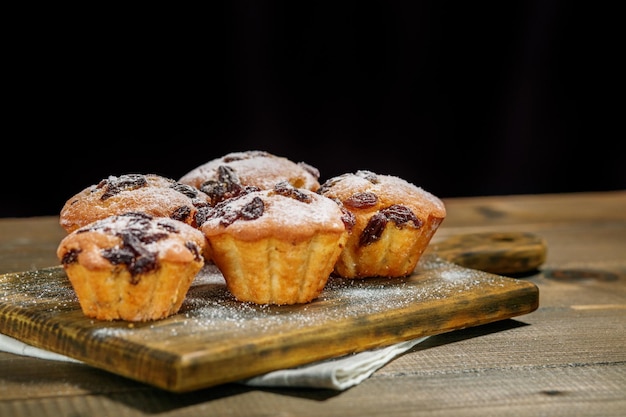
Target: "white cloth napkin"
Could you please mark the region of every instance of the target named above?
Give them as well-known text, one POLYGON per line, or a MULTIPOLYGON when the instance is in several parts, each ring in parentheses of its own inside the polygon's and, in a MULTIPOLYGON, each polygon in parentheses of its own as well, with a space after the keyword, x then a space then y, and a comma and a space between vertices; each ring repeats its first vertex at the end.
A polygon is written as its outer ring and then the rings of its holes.
MULTIPOLYGON (((377 370, 396 357, 428 338, 423 337, 418 339, 402 342, 386 347, 322 361, 295 368, 275 371, 239 382, 250 386, 267 387, 299 387, 331 389, 341 391, 358 384, 369 377, 377 370)), ((0 334, 0 351, 51 360, 75 362, 81 362, 75 359, 29 345, 11 337, 0 334)))
POLYGON ((358 384, 367 378, 384 365, 399 355, 428 338, 424 337, 373 350, 366 351, 342 357, 318 362, 295 368, 275 371, 243 381, 248 385, 256 386, 291 387, 310 387, 332 389, 341 391, 358 384))

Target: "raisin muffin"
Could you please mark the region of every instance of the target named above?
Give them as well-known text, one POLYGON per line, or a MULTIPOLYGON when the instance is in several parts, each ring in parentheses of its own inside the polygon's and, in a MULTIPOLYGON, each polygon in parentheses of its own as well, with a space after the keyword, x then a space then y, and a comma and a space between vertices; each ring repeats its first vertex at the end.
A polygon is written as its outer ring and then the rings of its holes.
POLYGON ((62 239, 57 249, 57 255, 74 289, 84 314, 88 317, 100 320, 124 320, 134 322, 155 320, 165 318, 178 312, 193 280, 204 264, 202 253, 206 247, 206 240, 201 231, 183 222, 165 217, 153 217, 146 214, 131 212, 98 220, 70 233, 62 239))
POLYGON ((276 183, 285 181, 297 188, 302 188, 315 191, 319 188, 319 178, 320 174, 317 168, 303 162, 294 162, 284 157, 274 155, 264 151, 252 150, 241 152, 233 152, 212 160, 191 170, 180 178, 179 182, 193 186, 211 196, 211 201, 213 205, 220 201, 237 195, 244 192, 246 188, 261 189, 272 189, 276 183))
POLYGON ((339 206, 333 201, 310 190, 296 188, 285 182, 280 182, 271 189, 253 190, 225 200, 206 210, 206 215, 199 227, 208 240, 208 251, 213 262, 223 274, 229 291, 240 301, 262 304, 286 305, 307 303, 318 297, 324 288, 347 238, 347 232, 339 206))
POLYGON ((60 225, 69 233, 94 221, 113 215, 122 214, 128 212, 143 212, 150 215, 160 217, 169 217, 186 223, 194 227, 197 226, 195 218, 198 208, 209 204, 209 198, 206 194, 191 186, 177 182, 172 179, 153 174, 126 174, 118 176, 110 176, 104 179, 97 184, 87 187, 66 201, 60 212, 60 225))
POLYGON ((354 173, 349 173, 330 178, 321 185, 318 193, 336 201, 341 208, 352 216, 353 223, 347 243, 334 268, 334 274, 346 278, 385 277, 401 277, 412 273, 435 232, 446 216, 445 206, 439 198, 399 177, 377 174, 370 171, 361 170, 354 173))

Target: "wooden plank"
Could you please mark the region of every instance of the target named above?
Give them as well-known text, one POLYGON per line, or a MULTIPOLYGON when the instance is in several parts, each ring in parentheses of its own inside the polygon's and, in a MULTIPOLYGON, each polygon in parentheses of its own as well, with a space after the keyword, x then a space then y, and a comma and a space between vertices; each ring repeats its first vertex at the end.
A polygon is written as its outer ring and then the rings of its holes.
MULTIPOLYGON (((240 416, 285 414, 304 416, 377 416, 383 414, 410 416, 418 414, 507 415, 521 416, 552 415, 623 416, 626 405, 626 352, 623 341, 625 336, 626 246, 626 193, 605 193, 597 197, 593 194, 573 195, 454 199, 447 207, 450 214, 434 238, 438 241, 452 235, 474 231, 515 230, 536 232, 549 242, 549 257, 539 271, 521 278, 537 285, 541 293, 540 309, 524 316, 433 336, 409 352, 394 359, 356 387, 341 393, 307 388, 262 389, 233 384, 225 384, 187 393, 171 393, 88 366, 44 360, 0 352, 0 416, 60 415, 171 416, 219 415, 240 416)), ((0 219, 0 274, 55 265, 54 249, 62 234, 56 239, 47 231, 57 227, 58 218, 48 218, 43 221, 0 219)))
POLYGON ((149 323, 101 322, 86 318, 82 313, 62 267, 0 275, 0 328, 2 332, 32 345, 72 357, 98 368, 175 392, 183 392, 247 378, 267 372, 378 347, 421 336, 437 334, 529 313, 538 308, 538 288, 532 283, 462 267, 444 260, 433 253, 427 253, 412 276, 399 279, 331 280, 320 298, 311 303, 297 306, 260 306, 237 302, 227 291, 220 273, 214 266, 207 266, 197 277, 179 314, 167 319, 149 323))
POLYGON ((432 244, 427 248, 428 252, 436 253, 440 257, 461 266, 502 275, 511 274, 516 275, 535 271, 545 262, 547 254, 547 244, 545 239, 530 233, 506 231, 502 232, 468 233, 451 236, 444 240, 432 244))

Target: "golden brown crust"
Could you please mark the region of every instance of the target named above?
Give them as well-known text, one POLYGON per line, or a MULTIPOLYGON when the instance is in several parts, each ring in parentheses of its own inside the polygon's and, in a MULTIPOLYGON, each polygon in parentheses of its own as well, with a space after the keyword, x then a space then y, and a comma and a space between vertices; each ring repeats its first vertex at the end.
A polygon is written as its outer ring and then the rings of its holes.
POLYGON ((446 216, 445 206, 439 198, 399 177, 378 174, 364 170, 331 178, 321 185, 318 193, 336 201, 342 208, 353 216, 353 225, 350 231, 350 236, 334 270, 337 275, 347 278, 361 278, 377 276, 388 277, 397 277, 409 275, 413 271, 435 232, 446 216))
POLYGON ((206 239, 199 230, 182 222, 164 217, 156 218, 140 213, 128 213, 118 216, 111 216, 89 224, 68 234, 58 245, 57 254, 75 291, 84 314, 89 317, 102 320, 112 320, 143 321, 161 319, 178 312, 193 280, 204 264, 203 253, 206 249, 206 239))
POLYGON ((263 304, 286 305, 308 303, 319 296, 326 284, 345 241, 345 235, 332 232, 320 232, 306 240, 292 242, 273 237, 268 237, 255 241, 239 241, 231 235, 216 235, 209 238, 209 244, 213 259, 225 278, 229 290, 239 301, 263 304))
POLYGON ((400 178, 364 171, 336 176, 319 185, 319 170, 303 162, 298 163, 261 151, 232 152, 191 170, 178 181, 152 174, 129 174, 109 177, 81 191, 66 202, 60 213, 60 224, 69 234, 57 247, 57 253, 76 292, 84 312, 89 317, 106 320, 122 319, 132 321, 156 320, 178 312, 194 277, 206 262, 213 262, 221 270, 229 290, 238 300, 260 304, 293 304, 310 302, 319 296, 331 274, 346 278, 399 277, 412 273, 435 232, 446 216, 446 209, 439 198, 400 178))
POLYGON ((310 190, 296 189, 281 182, 275 189, 254 191, 223 201, 209 211, 207 219, 200 226, 208 241, 208 251, 213 261, 223 274, 230 292, 239 300, 262 304, 293 304, 310 302, 319 295, 326 283, 347 238, 347 233, 339 206, 332 201, 310 190))
POLYGON ((292 241, 299 241, 310 238, 320 231, 333 231, 339 233, 344 233, 345 226, 341 219, 342 212, 335 202, 310 190, 294 188, 285 183, 280 183, 272 189, 250 191, 233 198, 221 202, 205 211, 206 215, 199 227, 207 237, 219 234, 229 234, 234 236, 239 240, 253 241, 269 237, 292 241))
POLYGON ((231 187, 233 183, 242 187, 250 186, 262 189, 271 189, 276 183, 284 181, 295 187, 316 191, 319 187, 319 171, 314 167, 303 162, 294 162, 284 157, 279 156, 263 151, 254 150, 242 152, 233 152, 212 160, 193 169, 179 179, 179 182, 193 186, 210 195, 215 195, 215 188, 231 187))
POLYGON ((196 221, 195 216, 199 208, 209 204, 208 196, 195 188, 155 174, 127 174, 119 176, 110 176, 95 184, 84 189, 66 201, 60 213, 60 225, 69 233, 92 222, 114 215, 130 212, 143 212, 153 216, 162 217, 169 217, 186 223, 195 227, 196 221))

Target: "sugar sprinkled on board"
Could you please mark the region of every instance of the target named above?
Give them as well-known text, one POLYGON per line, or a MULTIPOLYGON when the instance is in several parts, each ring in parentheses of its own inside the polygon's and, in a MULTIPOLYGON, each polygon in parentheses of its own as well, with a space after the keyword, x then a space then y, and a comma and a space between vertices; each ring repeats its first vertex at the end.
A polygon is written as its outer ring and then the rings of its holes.
POLYGON ((21 306, 40 304, 45 304, 49 305, 54 309, 63 307, 67 305, 72 305, 78 302, 77 298, 73 289, 68 281, 64 280, 60 282, 56 279, 60 272, 59 268, 45 268, 37 270, 4 275, 4 278, 8 281, 0 281, 0 293, 3 293, 2 299, 6 301, 11 300, 21 306), (16 290, 20 297, 16 298, 15 294, 16 290), (32 285, 34 280, 37 285, 32 285), (9 294, 14 294, 10 298, 9 294))
MULTIPOLYGON (((197 276, 190 289, 179 313, 166 319, 130 326, 124 322, 110 322, 92 321, 91 333, 97 338, 120 337, 130 341, 157 340, 165 346, 176 341, 172 336, 193 338, 200 333, 204 341, 274 335, 278 331, 299 331, 304 328, 322 329, 331 323, 348 323, 366 317, 374 320, 383 319, 388 312, 412 311, 415 305, 432 301, 443 302, 479 287, 488 292, 490 287, 503 286, 505 278, 479 271, 462 268, 431 256, 425 256, 412 276, 401 278, 346 279, 331 277, 320 296, 309 304, 281 306, 259 305, 237 301, 228 291, 223 277, 215 265, 207 264, 197 276)), ((2 303, 28 308, 34 304, 42 306, 46 315, 69 314, 78 314, 79 306, 70 284, 60 268, 53 268, 47 271, 28 272, 22 277, 16 273, 0 281, 0 295, 6 287, 12 291, 9 297, 3 296, 2 303), (33 277, 42 285, 33 285, 33 277)))

